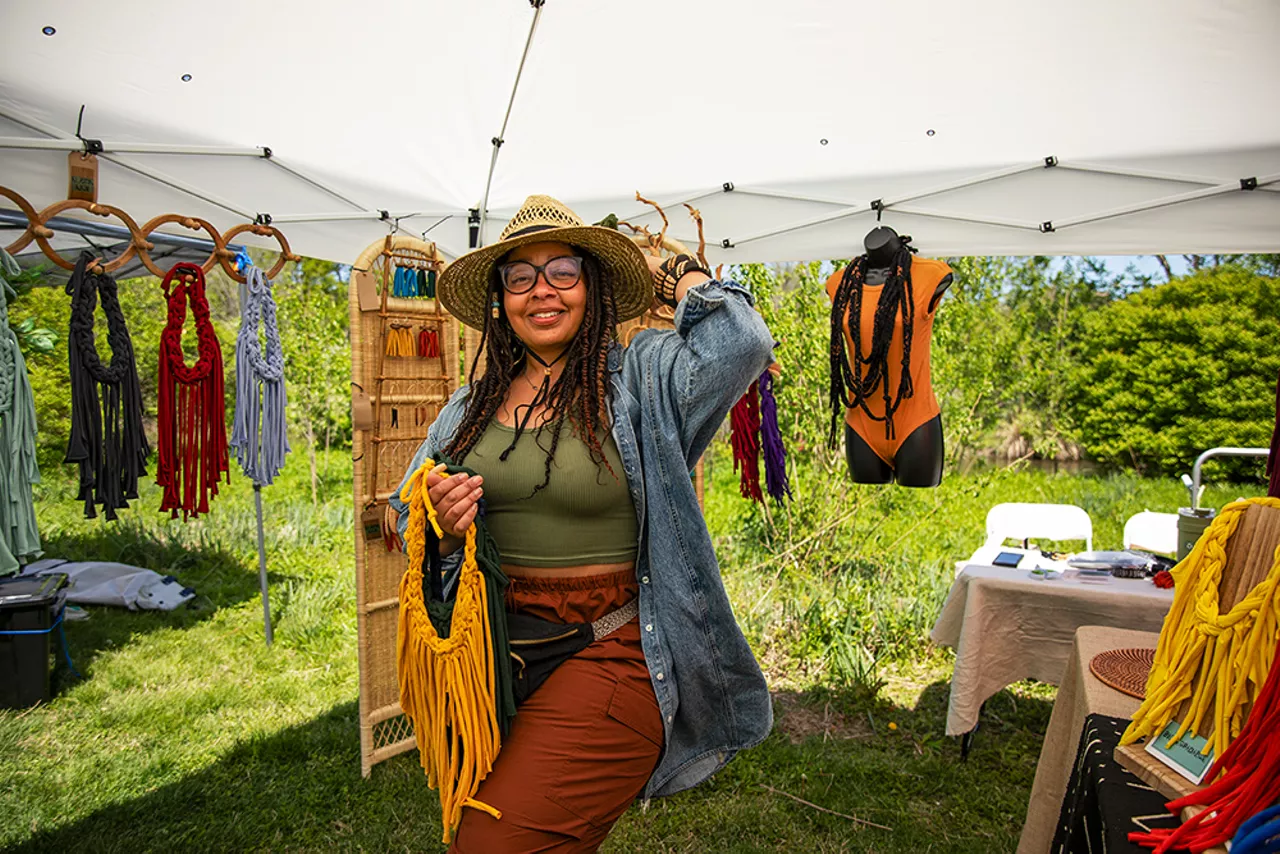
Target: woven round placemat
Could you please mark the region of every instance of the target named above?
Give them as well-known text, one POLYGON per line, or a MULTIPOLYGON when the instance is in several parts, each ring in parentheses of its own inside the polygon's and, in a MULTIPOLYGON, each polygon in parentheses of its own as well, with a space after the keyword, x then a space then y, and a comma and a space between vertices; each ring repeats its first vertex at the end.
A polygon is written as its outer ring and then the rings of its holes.
POLYGON ((1156 650, 1149 648, 1126 648, 1101 652, 1092 659, 1089 666, 1092 673, 1105 684, 1121 692, 1139 699, 1145 699, 1145 689, 1156 650))

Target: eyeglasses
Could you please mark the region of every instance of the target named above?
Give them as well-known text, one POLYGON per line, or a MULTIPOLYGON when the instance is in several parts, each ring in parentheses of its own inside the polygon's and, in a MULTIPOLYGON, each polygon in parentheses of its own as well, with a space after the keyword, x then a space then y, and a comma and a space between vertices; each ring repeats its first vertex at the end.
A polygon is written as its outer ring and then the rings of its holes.
POLYGON ((545 264, 540 266, 524 261, 516 261, 503 265, 500 269, 501 280, 505 290, 514 295, 526 293, 534 287, 540 272, 549 284, 558 290, 568 290, 580 282, 583 258, 575 256, 562 256, 550 260, 545 264))

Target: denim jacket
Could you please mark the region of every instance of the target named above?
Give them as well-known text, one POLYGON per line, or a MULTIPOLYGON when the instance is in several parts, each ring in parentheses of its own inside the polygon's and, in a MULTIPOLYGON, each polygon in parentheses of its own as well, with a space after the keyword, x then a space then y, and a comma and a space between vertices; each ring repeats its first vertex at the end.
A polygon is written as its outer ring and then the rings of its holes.
MULTIPOLYGON (((771 361, 772 338, 746 289, 735 283, 710 281, 690 289, 676 310, 675 331, 643 330, 625 350, 615 346, 607 359, 612 378, 612 433, 619 450, 639 523, 640 539, 636 563, 643 649, 665 728, 664 754, 646 786, 644 797, 669 795, 698 784, 721 768, 737 751, 762 742, 772 727, 772 707, 765 680, 735 619, 719 571, 708 528, 698 506, 690 473, 732 406, 771 361)), ((464 413, 468 387, 456 391, 429 430, 405 477, 447 445, 464 413)), ((403 536, 408 514, 397 493, 391 500, 403 536)))

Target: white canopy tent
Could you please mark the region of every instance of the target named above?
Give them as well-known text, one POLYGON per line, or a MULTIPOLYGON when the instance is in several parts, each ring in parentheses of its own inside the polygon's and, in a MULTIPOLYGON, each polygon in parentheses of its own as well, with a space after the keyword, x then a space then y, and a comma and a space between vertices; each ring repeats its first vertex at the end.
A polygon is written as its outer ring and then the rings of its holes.
POLYGON ((634 192, 667 204, 676 238, 697 240, 678 202, 689 201, 704 213, 712 263, 850 257, 878 218, 909 235, 926 255, 1280 251, 1279 5, 1272 0, 1079 0, 1075 3, 823 0, 657 0, 643 4, 571 0, 476 0, 453 2, 294 0, 267 3, 227 0, 214 8, 177 1, 6 3, 0 32, 0 181, 41 207, 66 196, 66 150, 80 150, 76 115, 85 104, 82 136, 103 142, 100 199, 143 219, 168 211, 203 217, 221 228, 268 215, 303 255, 346 261, 391 228, 432 239, 450 256, 467 250, 469 214, 488 193, 488 240, 528 193, 551 192, 592 222, 611 212, 636 223, 655 223, 634 192))

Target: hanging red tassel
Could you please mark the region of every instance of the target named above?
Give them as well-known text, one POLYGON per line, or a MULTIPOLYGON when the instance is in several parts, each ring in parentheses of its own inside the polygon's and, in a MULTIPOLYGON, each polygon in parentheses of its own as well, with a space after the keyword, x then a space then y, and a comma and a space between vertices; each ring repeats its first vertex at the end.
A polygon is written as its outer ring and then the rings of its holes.
POLYGON ((759 472, 760 445, 759 441, 760 421, 759 395, 757 385, 753 382, 745 395, 736 403, 731 411, 731 439, 735 471, 740 471, 740 491, 743 496, 758 501, 763 501, 759 472))
POLYGON ((174 519, 181 509, 184 520, 208 512, 210 496, 217 494, 219 476, 225 472, 229 483, 229 463, 225 424, 224 380, 221 350, 210 317, 203 271, 198 265, 182 262, 174 265, 162 282, 168 305, 168 320, 160 339, 158 406, 158 455, 157 484, 163 487, 161 511, 169 511, 174 519), (193 367, 186 366, 181 341, 188 298, 195 319, 198 359, 193 367))

